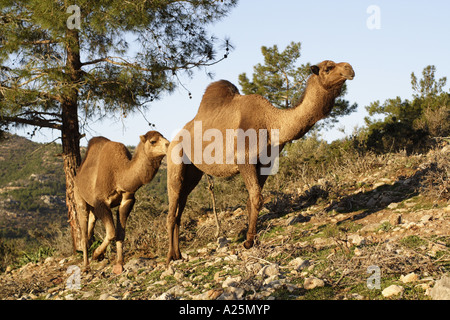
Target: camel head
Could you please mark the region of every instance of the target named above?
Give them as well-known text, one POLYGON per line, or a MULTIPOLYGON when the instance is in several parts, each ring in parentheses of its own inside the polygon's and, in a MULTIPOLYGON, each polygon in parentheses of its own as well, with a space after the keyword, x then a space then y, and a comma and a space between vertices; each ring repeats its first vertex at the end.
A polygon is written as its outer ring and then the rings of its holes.
POLYGON ((330 60, 326 60, 318 64, 311 66, 311 70, 313 74, 318 77, 319 81, 325 89, 329 89, 338 87, 339 89, 343 85, 346 80, 351 80, 355 77, 355 72, 350 64, 345 62, 337 63, 330 60))
POLYGON ((147 157, 152 158, 159 157, 163 156, 167 154, 168 147, 170 142, 164 138, 159 132, 155 131, 150 131, 143 135, 140 136, 140 144, 143 144, 143 148, 147 157))

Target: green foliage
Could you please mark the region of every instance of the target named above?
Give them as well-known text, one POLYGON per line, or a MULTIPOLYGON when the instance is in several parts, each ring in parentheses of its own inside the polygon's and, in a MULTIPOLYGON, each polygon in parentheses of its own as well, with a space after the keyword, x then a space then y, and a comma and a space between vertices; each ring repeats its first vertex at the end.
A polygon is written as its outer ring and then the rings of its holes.
POLYGON ((39 247, 36 251, 30 252, 23 252, 22 256, 19 260, 19 265, 24 265, 31 262, 34 263, 40 262, 42 260, 50 256, 52 256, 55 250, 53 248, 45 247, 39 247))
POLYGON ((226 16, 238 0, 216 1, 193 1, 183 2, 171 0, 155 1, 138 0, 134 1, 80 1, 74 2, 46 0, 13 1, 1 0, 0 5, 0 120, 5 125, 12 123, 60 129, 64 120, 61 114, 61 107, 70 95, 88 118, 110 114, 122 115, 134 111, 160 97, 161 93, 170 92, 176 87, 178 74, 184 72, 190 75, 194 69, 210 65, 224 59, 231 47, 225 39, 223 46, 225 56, 217 56, 216 48, 222 45, 206 30, 210 24, 226 16), (80 8, 79 28, 68 29, 67 22, 73 18, 73 12, 67 10, 70 5, 76 5, 80 8))
POLYGON ((383 103, 376 101, 366 107, 370 117, 366 117, 367 130, 362 134, 366 135, 363 139, 366 148, 379 152, 405 150, 409 152, 421 151, 428 147, 432 142, 432 138, 439 137, 444 137, 450 135, 450 94, 443 91, 446 81, 445 77, 438 80, 435 79, 436 68, 433 66, 426 66, 422 73, 422 77, 419 81, 413 72, 411 75, 411 82, 414 93, 412 101, 407 100, 403 100, 399 97, 392 99, 388 99, 383 103), (378 117, 383 116, 382 120, 378 117))
MULTIPOLYGON (((263 46, 261 50, 264 60, 264 64, 257 63, 254 67, 254 72, 250 81, 245 72, 239 75, 239 83, 244 94, 258 94, 263 96, 269 100, 272 104, 279 108, 290 108, 295 106, 306 86, 306 81, 310 74, 311 63, 301 64, 299 67, 296 63, 300 56, 301 46, 301 42, 291 42, 284 51, 280 52, 277 45, 270 47, 263 46)), ((356 110, 357 104, 350 105, 349 101, 342 98, 346 93, 346 87, 344 84, 341 94, 337 99, 330 115, 325 122, 328 125, 337 122, 337 118, 347 115, 356 110)))

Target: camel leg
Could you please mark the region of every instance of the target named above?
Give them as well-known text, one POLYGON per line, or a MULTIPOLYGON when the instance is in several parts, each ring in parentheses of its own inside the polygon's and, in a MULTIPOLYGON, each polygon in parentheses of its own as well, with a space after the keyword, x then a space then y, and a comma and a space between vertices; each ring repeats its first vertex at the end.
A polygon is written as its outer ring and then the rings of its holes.
POLYGON ((126 222, 129 215, 134 205, 135 201, 134 194, 124 194, 121 203, 117 212, 116 241, 117 252, 116 263, 113 268, 113 272, 116 274, 120 274, 123 270, 124 259, 123 258, 123 242, 125 238, 125 232, 126 222))
POLYGON ((248 164, 244 164, 239 166, 239 170, 244 180, 247 189, 249 194, 249 199, 247 203, 248 219, 248 225, 247 238, 244 244, 244 248, 248 249, 252 247, 254 243, 254 238, 256 235, 256 227, 257 219, 258 215, 263 203, 262 195, 261 193, 262 189, 261 184, 265 184, 264 183, 266 179, 259 179, 257 172, 257 167, 254 165, 248 164))
POLYGON ((168 182, 169 208, 167 219, 167 226, 169 241, 169 249, 166 262, 169 264, 171 260, 177 260, 181 258, 181 252, 179 246, 179 231, 181 222, 181 218, 188 196, 201 179, 203 172, 198 169, 192 164, 174 164, 169 161, 168 166, 168 182))
POLYGON ((96 220, 96 218, 93 212, 93 208, 89 206, 88 207, 89 214, 88 227, 88 231, 87 235, 88 239, 88 245, 89 247, 92 245, 94 238, 93 239, 95 226, 96 220))
POLYGON ((101 203, 94 207, 94 213, 97 218, 101 219, 105 227, 106 233, 105 237, 101 245, 95 250, 93 254, 92 259, 98 259, 105 251, 110 242, 115 239, 115 232, 114 223, 111 211, 109 207, 103 203, 101 203))

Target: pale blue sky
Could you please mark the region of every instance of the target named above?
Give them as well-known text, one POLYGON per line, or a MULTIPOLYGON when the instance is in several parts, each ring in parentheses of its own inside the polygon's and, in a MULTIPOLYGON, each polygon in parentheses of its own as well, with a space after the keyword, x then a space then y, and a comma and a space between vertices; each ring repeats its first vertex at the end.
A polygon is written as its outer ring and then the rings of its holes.
MULTIPOLYGON (((220 38, 229 37, 234 48, 227 60, 208 68, 215 76, 213 80, 226 79, 238 85, 238 75, 243 72, 251 75, 255 64, 262 61, 261 46, 270 46, 277 44, 280 50, 292 41, 302 43, 301 57, 297 63, 316 63, 328 58, 337 62, 345 61, 351 63, 356 73, 355 79, 348 82, 348 92, 346 99, 359 105, 358 112, 341 119, 334 129, 322 135, 328 140, 343 137, 336 129, 344 127, 346 134, 350 134, 355 126, 364 124, 365 108, 370 102, 396 97, 411 98, 410 74, 414 71, 418 75, 426 65, 432 64, 437 67, 437 77, 450 76, 450 1, 441 0, 411 1, 402 0, 384 1, 345 0, 341 1, 323 0, 308 1, 288 0, 240 0, 238 6, 231 11, 228 17, 210 27, 210 32, 220 38), (380 10, 380 29, 369 30, 366 22, 372 15, 366 11, 370 5, 376 5, 380 10)), ((181 78, 183 84, 193 94, 190 100, 186 90, 180 87, 172 94, 152 104, 145 114, 147 119, 156 125, 156 129, 169 139, 196 114, 204 90, 211 81, 203 70, 198 70, 192 78, 181 78)), ((89 138, 96 135, 103 135, 113 140, 122 142, 128 145, 137 145, 140 136, 150 129, 140 113, 123 119, 107 119, 90 125, 86 138, 80 142, 85 146, 89 138)), ((58 137, 59 132, 42 131, 34 140, 41 142, 50 141, 58 137)))

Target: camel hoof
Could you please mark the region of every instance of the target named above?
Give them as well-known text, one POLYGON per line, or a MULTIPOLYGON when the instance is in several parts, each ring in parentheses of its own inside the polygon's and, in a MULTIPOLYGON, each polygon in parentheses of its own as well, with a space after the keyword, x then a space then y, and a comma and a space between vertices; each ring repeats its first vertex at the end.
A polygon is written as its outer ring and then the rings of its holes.
POLYGON ((245 245, 243 246, 247 249, 251 249, 249 248, 253 247, 254 241, 252 240, 246 240, 243 245, 245 245))
POLYGON ((114 274, 118 275, 122 273, 123 271, 123 266, 120 264, 115 264, 112 271, 113 271, 114 274))

